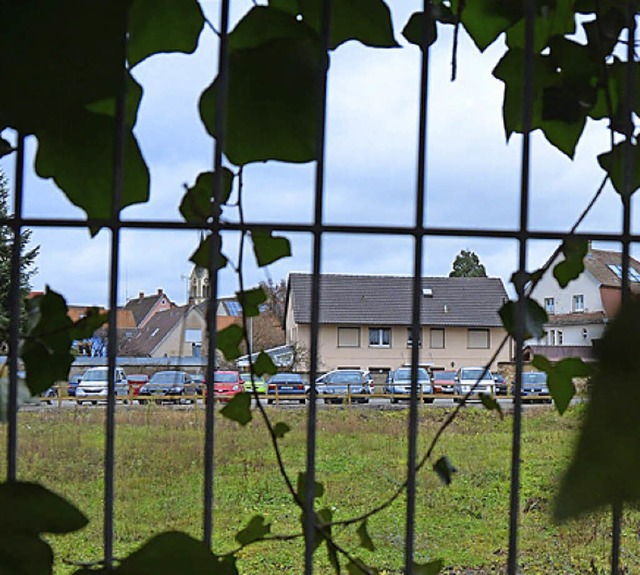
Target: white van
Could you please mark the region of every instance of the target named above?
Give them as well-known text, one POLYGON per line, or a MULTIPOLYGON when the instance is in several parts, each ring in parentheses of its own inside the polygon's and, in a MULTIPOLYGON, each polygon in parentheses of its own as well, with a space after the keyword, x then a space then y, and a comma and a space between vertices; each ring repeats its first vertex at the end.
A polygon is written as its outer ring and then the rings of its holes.
MULTIPOLYGON (((84 398, 94 404, 97 404, 99 399, 106 398, 108 389, 108 367, 94 367, 87 370, 82 377, 76 390, 76 399, 78 404, 82 404, 84 398)), ((126 375, 122 368, 115 368, 115 390, 116 396, 122 396, 126 397, 128 394, 128 385, 126 375)))

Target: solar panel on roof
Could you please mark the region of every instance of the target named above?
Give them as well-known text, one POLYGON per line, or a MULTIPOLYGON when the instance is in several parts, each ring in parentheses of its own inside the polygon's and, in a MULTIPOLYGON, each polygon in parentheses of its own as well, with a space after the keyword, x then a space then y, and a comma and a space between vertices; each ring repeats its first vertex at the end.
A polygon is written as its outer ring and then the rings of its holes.
POLYGON ((226 301, 226 306, 228 311, 230 315, 234 316, 238 316, 242 315, 242 309, 240 304, 236 301, 226 301))

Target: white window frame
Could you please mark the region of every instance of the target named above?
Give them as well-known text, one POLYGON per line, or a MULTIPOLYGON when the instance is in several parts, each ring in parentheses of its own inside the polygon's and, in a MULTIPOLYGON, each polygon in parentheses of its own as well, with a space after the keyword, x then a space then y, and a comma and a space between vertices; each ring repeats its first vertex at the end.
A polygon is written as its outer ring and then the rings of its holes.
POLYGON ((369 348, 391 348, 391 328, 387 327, 369 327, 369 348), (372 335, 378 335, 377 339, 377 343, 372 343, 372 335), (385 331, 388 335, 388 343, 384 343, 384 335, 385 331))
POLYGON ((577 295, 573 295, 572 302, 572 308, 573 312, 583 312, 585 307, 584 304, 584 294, 575 294, 577 295))
POLYGON ((552 297, 548 297, 544 298, 544 304, 545 310, 547 314, 555 314, 555 299, 552 297))

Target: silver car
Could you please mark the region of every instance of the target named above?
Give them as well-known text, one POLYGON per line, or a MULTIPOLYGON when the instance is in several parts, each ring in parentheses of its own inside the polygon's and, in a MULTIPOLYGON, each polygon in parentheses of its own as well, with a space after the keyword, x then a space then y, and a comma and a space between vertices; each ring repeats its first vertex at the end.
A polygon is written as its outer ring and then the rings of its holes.
MULTIPOLYGON (((397 403, 401 400, 409 400, 411 395, 412 382, 411 375, 412 371, 410 367, 403 367, 397 369, 389 374, 385 387, 385 393, 391 395, 391 403, 397 403)), ((433 386, 429 374, 425 368, 418 368, 417 373, 417 387, 419 396, 421 396, 424 403, 431 403, 434 401, 433 392, 433 386)))
POLYGON ((547 382, 547 374, 544 372, 537 372, 534 371, 522 373, 522 402, 539 400, 542 401, 551 401, 550 393, 547 382))
POLYGON ((454 383, 454 394, 459 395, 465 395, 473 390, 472 397, 477 396, 482 393, 490 395, 495 395, 495 381, 490 371, 484 367, 463 367, 458 370, 454 383))
POLYGON ((318 396, 324 396, 325 403, 342 403, 346 400, 352 402, 367 403, 370 395, 374 393, 374 384, 373 379, 370 373, 362 370, 338 370, 327 373, 316 381, 318 396))

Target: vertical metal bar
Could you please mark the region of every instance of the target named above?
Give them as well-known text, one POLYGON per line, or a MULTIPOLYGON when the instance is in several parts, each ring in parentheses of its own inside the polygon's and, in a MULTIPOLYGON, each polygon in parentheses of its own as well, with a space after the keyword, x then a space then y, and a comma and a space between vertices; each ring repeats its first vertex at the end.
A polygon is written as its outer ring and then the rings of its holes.
POLYGON ((524 319, 526 311, 525 287, 528 228, 530 162, 530 139, 534 90, 534 57, 533 52, 535 5, 535 0, 524 0, 525 28, 525 51, 522 118, 523 136, 521 163, 520 213, 519 234, 519 265, 516 283, 516 288, 518 296, 515 347, 516 371, 514 403, 510 493, 508 575, 517 575, 520 481, 520 468, 522 421, 522 407, 521 384, 524 357, 523 348, 525 337, 524 319))
POLYGON ((105 469, 103 539, 105 567, 109 569, 113 566, 114 514, 115 484, 115 389, 116 361, 118 350, 117 325, 118 285, 120 250, 120 213, 124 180, 124 168, 126 125, 126 99, 127 69, 126 65, 128 16, 125 11, 122 24, 122 35, 119 47, 122 70, 116 103, 116 111, 112 175, 112 198, 110 219, 111 239, 108 329, 107 363, 108 369, 108 386, 105 428, 105 452, 104 465, 105 469))
POLYGON ((228 93, 228 46, 229 0, 223 0, 221 4, 218 65, 219 96, 216 101, 215 115, 216 137, 214 156, 214 165, 212 219, 209 238, 210 246, 208 268, 210 292, 207 308, 207 323, 208 341, 206 379, 205 425, 203 507, 203 541, 208 547, 212 546, 213 537, 214 475, 215 419, 214 378, 216 367, 217 334, 216 313, 218 294, 218 269, 220 260, 221 240, 218 211, 222 190, 222 157, 226 133, 226 113, 228 93))
MULTIPOLYGON (((622 258, 621 303, 627 303, 630 297, 629 274, 633 180, 633 135, 634 131, 632 103, 635 95, 635 76, 634 72, 635 62, 635 40, 636 32, 635 9, 637 2, 630 0, 627 3, 627 23, 628 31, 625 97, 623 104, 623 116, 625 120, 625 134, 623 164, 623 171, 624 187, 622 195, 623 210, 622 235, 622 258)), ((623 504, 620 502, 612 506, 612 528, 611 571, 612 575, 618 575, 620 571, 620 557, 622 522, 623 504)))
POLYGON ((15 481, 17 477, 17 458, 18 442, 17 419, 18 363, 20 328, 21 302, 21 292, 20 277, 21 261, 22 204, 24 192, 24 136, 18 132, 17 139, 17 153, 15 169, 15 190, 13 208, 13 219, 11 228, 13 241, 12 246, 10 297, 9 356, 9 370, 7 450, 7 481, 15 481))
POLYGON ((424 0, 423 5, 424 17, 422 30, 419 125, 417 168, 414 259, 412 289, 412 321, 411 325, 412 343, 411 366, 411 388, 408 429, 407 494, 405 536, 405 572, 409 575, 414 575, 415 540, 416 475, 418 432, 418 402, 422 395, 418 390, 418 377, 422 290, 422 273, 426 180, 428 88, 429 72, 429 33, 431 22, 431 0, 424 0))
POLYGON ((316 380, 318 371, 320 292, 324 180, 325 156, 328 55, 330 37, 332 4, 331 0, 324 0, 322 5, 321 42, 321 65, 318 72, 319 107, 317 115, 316 138, 316 153, 314 221, 311 303, 310 364, 310 381, 307 425, 306 482, 304 500, 305 575, 311 575, 313 571, 313 554, 315 546, 314 508, 315 490, 316 430, 317 410, 316 401, 317 397, 316 380))

